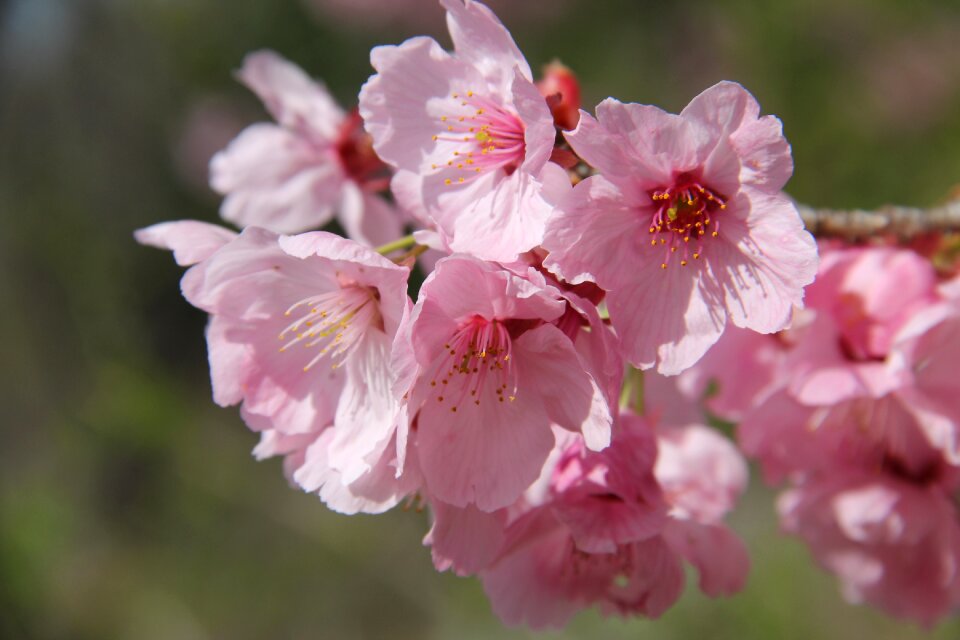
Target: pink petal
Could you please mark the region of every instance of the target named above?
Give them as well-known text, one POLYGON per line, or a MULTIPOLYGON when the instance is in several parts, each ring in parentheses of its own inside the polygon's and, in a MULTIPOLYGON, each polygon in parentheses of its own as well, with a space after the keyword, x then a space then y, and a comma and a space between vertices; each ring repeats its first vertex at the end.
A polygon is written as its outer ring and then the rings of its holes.
POLYGON ((725 81, 717 84, 695 97, 681 113, 683 117, 709 123, 723 132, 730 140, 742 161, 740 180, 772 193, 778 192, 792 175, 793 165, 790 146, 783 136, 780 120, 773 116, 759 117, 759 106, 755 98, 739 84, 725 81))
POLYGON ((210 372, 214 402, 223 407, 239 403, 243 399, 246 374, 253 365, 253 350, 241 342, 230 340, 231 323, 215 317, 210 318, 206 331, 210 372))
POLYGON ((616 185, 601 176, 593 176, 582 181, 559 203, 547 225, 542 245, 550 252, 544 261, 544 266, 571 284, 594 281, 607 290, 620 286, 632 278, 637 266, 635 255, 647 248, 639 241, 646 229, 636 208, 616 185), (608 260, 611 255, 618 256, 619 260, 608 260))
MULTIPOLYGON (((546 164, 553 150, 556 136, 556 131, 550 110, 535 84, 531 82, 528 75, 523 75, 519 69, 515 69, 511 89, 513 105, 524 126, 524 135, 525 153, 522 167, 523 171, 536 175, 541 171, 546 164)), ((455 3, 459 0, 449 0, 455 3)))
POLYGON ((307 492, 317 493, 323 502, 332 510, 349 515, 360 513, 381 513, 395 506, 408 494, 416 488, 407 477, 399 480, 395 476, 395 461, 392 448, 388 446, 371 456, 371 471, 353 482, 346 482, 341 474, 329 465, 329 444, 334 434, 332 429, 327 429, 307 450, 304 462, 294 473, 294 481, 307 492))
POLYGON ((699 587, 707 595, 713 597, 732 595, 744 589, 750 568, 750 561, 747 549, 741 539, 723 525, 705 525, 677 520, 672 522, 665 535, 671 547, 697 568, 699 575, 699 587))
POLYGON ((547 219, 554 206, 543 198, 541 183, 524 171, 516 171, 510 176, 497 178, 496 174, 488 174, 492 178, 476 180, 474 188, 446 194, 438 204, 438 208, 432 210, 435 221, 451 236, 450 247, 453 251, 467 253, 486 260, 508 262, 515 260, 519 254, 534 248, 542 242, 547 219))
POLYGON ((204 260, 237 236, 235 232, 220 226, 192 220, 182 220, 155 224, 135 231, 134 236, 140 244, 173 251, 176 263, 181 266, 189 266, 204 260))
POLYGON ((599 451, 609 445, 612 420, 611 413, 603 393, 593 378, 587 373, 581 360, 567 337, 553 325, 544 325, 525 333, 514 342, 519 379, 523 382, 523 393, 537 394, 544 400, 549 419, 565 429, 582 432, 588 448, 599 451))
MULTIPOLYGON (((641 200, 646 190, 654 188, 667 182, 671 176, 661 167, 650 159, 638 153, 631 145, 628 137, 607 128, 608 121, 600 122, 581 109, 579 123, 573 131, 564 132, 564 136, 575 152, 602 175, 629 193, 632 199, 641 200)), ((600 105, 609 104, 624 105, 610 98, 600 105)))
POLYGON ((434 523, 424 541, 425 545, 430 546, 435 568, 440 571, 451 569, 459 576, 472 575, 488 567, 495 558, 503 544, 507 513, 503 510, 488 512, 482 511, 471 505, 461 508, 454 507, 438 501, 433 503, 434 523))
POLYGON ((331 140, 335 137, 344 114, 322 84, 312 79, 299 68, 272 51, 264 50, 248 54, 238 75, 239 79, 259 96, 276 120, 285 127, 307 134, 316 141, 331 140))
POLYGON ((441 4, 447 11, 447 23, 458 57, 479 69, 489 84, 499 87, 504 93, 513 79, 512 70, 516 67, 525 79, 532 82, 532 74, 530 68, 509 32, 491 10, 482 4, 471 0, 441 0, 441 4))
POLYGON ((400 401, 394 394, 392 387, 393 380, 389 366, 391 338, 382 332, 370 332, 345 363, 346 379, 334 421, 336 428, 328 453, 332 466, 342 473, 344 482, 349 483, 370 469, 365 459, 374 450, 381 447, 391 436, 396 425, 400 401))
POLYGON ((499 403, 495 397, 480 397, 480 405, 465 402, 454 418, 448 403, 429 401, 420 410, 418 436, 419 460, 429 492, 442 501, 461 508, 471 503, 483 511, 491 511, 505 507, 516 501, 538 476, 541 468, 554 443, 545 412, 537 398, 518 397, 516 401, 499 403))
POLYGON ((211 162, 211 186, 226 196, 221 208, 221 217, 242 227, 253 225, 262 226, 278 232, 296 232, 321 226, 332 218, 334 205, 339 201, 345 178, 337 160, 328 152, 318 153, 308 146, 307 142, 274 125, 258 124, 247 128, 227 148, 215 155, 211 162))
MULTIPOLYGON (((634 273, 634 279, 626 286, 609 292, 607 300, 612 322, 620 337, 627 359, 636 366, 646 369, 655 366, 662 375, 675 375, 693 365, 722 334, 726 320, 724 308, 716 304, 716 294, 705 288, 694 264, 693 269, 677 267, 660 269, 658 265, 648 263, 634 273)), ((652 257, 659 261, 660 255, 652 257)))
POLYGON ((703 256, 709 263, 711 273, 722 289, 730 319, 737 326, 769 334, 782 329, 789 323, 793 307, 802 305, 804 287, 812 282, 816 274, 818 261, 816 245, 811 235, 805 231, 795 205, 782 195, 769 195, 745 188, 741 197, 745 200, 729 206, 729 216, 720 215, 723 223, 720 242, 707 241, 703 256), (739 216, 741 208, 749 207, 747 217, 741 222, 739 216))
POLYGON ((632 103, 623 103, 608 97, 596 107, 598 121, 612 136, 621 138, 620 144, 633 160, 632 165, 638 168, 654 168, 655 174, 641 173, 637 178, 644 180, 657 176, 661 185, 666 183, 677 173, 696 169, 705 162, 719 140, 719 133, 714 126, 665 112, 657 107, 632 103))
POLYGON ((376 247, 392 241, 403 235, 402 221, 399 213, 380 196, 362 189, 354 182, 345 182, 342 191, 342 199, 338 219, 343 226, 347 237, 369 246, 376 247))
POLYGON ((380 157, 400 169, 428 171, 431 163, 428 159, 438 146, 432 136, 438 132, 439 117, 432 112, 431 99, 446 100, 454 93, 471 89, 480 82, 479 75, 472 67, 452 57, 430 38, 420 37, 410 39, 398 46, 382 46, 374 48, 371 53, 371 63, 378 73, 370 78, 360 91, 359 108, 366 130, 373 138, 375 150, 380 157))

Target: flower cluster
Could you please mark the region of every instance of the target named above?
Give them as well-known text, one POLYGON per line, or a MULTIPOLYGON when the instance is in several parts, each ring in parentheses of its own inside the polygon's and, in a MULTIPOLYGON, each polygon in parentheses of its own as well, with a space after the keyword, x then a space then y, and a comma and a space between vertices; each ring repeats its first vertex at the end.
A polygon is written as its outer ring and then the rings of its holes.
POLYGON ((783 189, 792 172, 792 155, 775 116, 761 116, 757 101, 737 83, 723 82, 702 92, 679 114, 607 98, 592 114, 579 110, 580 90, 571 71, 555 63, 538 82, 510 34, 487 7, 471 0, 443 0, 454 51, 425 36, 371 51, 374 74, 360 90, 358 109, 346 114, 317 82, 272 52, 248 55, 238 77, 261 98, 277 123, 252 125, 211 161, 211 185, 225 196, 221 214, 242 232, 195 221, 165 222, 136 232, 139 242, 170 250, 183 267, 182 295, 210 315, 207 337, 214 401, 239 406, 244 422, 260 436, 256 457, 282 456, 289 481, 341 513, 379 513, 402 503, 428 505, 433 521, 425 540, 437 569, 479 576, 497 614, 509 625, 561 626, 580 608, 597 605, 605 614, 659 616, 682 592, 685 562, 697 569, 701 589, 710 596, 733 594, 743 586, 749 563, 744 545, 723 522, 748 480, 746 466, 732 442, 707 425, 698 402, 707 394, 710 414, 741 421, 741 446, 761 460, 770 478, 789 478, 793 487, 780 503, 785 526, 809 541, 823 564, 842 575, 850 595, 929 621, 960 601, 960 532, 952 499, 960 455, 948 368, 960 328, 960 306, 919 256, 891 249, 831 250, 819 265, 818 248, 783 189), (317 230, 335 214, 349 239, 317 230), (427 274, 414 300, 407 293, 414 269, 427 274))
POLYGON ((772 336, 740 331, 726 333, 703 359, 674 379, 652 378, 647 383, 661 412, 665 402, 702 406, 715 416, 737 423, 740 449, 758 460, 769 483, 789 485, 777 503, 783 529, 804 539, 819 564, 839 577, 847 600, 874 604, 894 615, 929 625, 960 606, 960 467, 960 379, 952 372, 960 352, 960 280, 941 280, 929 261, 912 251, 885 246, 845 247, 824 243, 817 281, 807 289, 806 309, 796 311, 791 328, 772 336))
POLYGON ((845 595, 850 601, 872 603, 895 615, 930 624, 960 605, 960 509, 955 499, 960 489, 960 380, 953 371, 960 353, 960 301, 953 285, 939 282, 929 261, 910 251, 884 247, 862 248, 826 248, 817 281, 807 290, 807 308, 799 313, 791 329, 774 339, 762 336, 748 338, 766 343, 751 351, 769 371, 765 387, 730 391, 740 402, 739 441, 745 452, 759 459, 770 482, 787 481, 791 488, 780 497, 778 508, 784 528, 805 540, 819 563, 840 577, 845 595))

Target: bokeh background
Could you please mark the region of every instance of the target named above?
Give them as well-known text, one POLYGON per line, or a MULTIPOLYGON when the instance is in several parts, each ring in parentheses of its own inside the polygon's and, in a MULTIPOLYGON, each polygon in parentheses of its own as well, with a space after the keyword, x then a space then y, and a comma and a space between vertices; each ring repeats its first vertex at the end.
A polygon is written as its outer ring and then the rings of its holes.
MULTIPOLYGON (((230 75, 247 51, 272 47, 322 79, 348 107, 368 74, 369 47, 428 32, 446 42, 440 9, 430 0, 0 0, 0 637, 17 639, 506 638, 535 637, 530 631, 505 631, 490 611, 478 582, 435 573, 421 542, 427 514, 399 511, 384 516, 347 518, 329 512, 313 497, 288 489, 277 461, 255 464, 249 453, 255 442, 234 410, 217 409, 211 402, 203 336, 205 318, 178 296, 179 271, 169 255, 133 244, 133 229, 167 219, 217 220, 218 199, 206 188, 206 160, 244 126, 266 116, 258 103, 230 75)), ((557 57, 580 74, 587 108, 609 95, 678 110, 695 94, 721 78, 740 81, 756 94, 766 112, 780 115, 794 150, 797 170, 788 190, 801 201, 822 206, 928 205, 946 196, 960 178, 960 2, 913 0, 692 0, 503 0, 494 3, 535 69, 557 57)), ((555 638, 847 639, 959 638, 960 625, 950 621, 928 632, 842 601, 833 580, 814 566, 801 544, 778 534, 770 491, 758 479, 732 521, 752 549, 755 567, 747 590, 726 601, 709 601, 692 588, 661 621, 609 621, 587 612, 555 638)))

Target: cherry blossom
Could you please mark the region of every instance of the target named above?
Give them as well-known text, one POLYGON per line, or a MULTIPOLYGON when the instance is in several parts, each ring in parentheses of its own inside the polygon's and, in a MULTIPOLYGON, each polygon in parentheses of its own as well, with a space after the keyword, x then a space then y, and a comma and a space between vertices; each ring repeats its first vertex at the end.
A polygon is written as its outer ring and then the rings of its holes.
POLYGON ((262 455, 304 453, 306 464, 312 464, 320 453, 345 484, 353 482, 381 463, 391 463, 387 445, 395 440, 394 431, 399 413, 399 400, 392 394, 393 375, 389 367, 391 345, 408 303, 404 292, 408 271, 359 244, 321 231, 286 237, 252 226, 236 236, 210 225, 190 221, 158 225, 137 232, 141 242, 172 249, 180 262, 198 261, 184 276, 181 289, 188 301, 211 315, 207 333, 214 401, 223 406, 242 403, 241 413, 251 429, 269 434, 259 447, 262 455))
POLYGON ((683 560, 692 563, 700 572, 700 586, 709 596, 728 595, 741 589, 749 566, 743 545, 720 521, 743 489, 746 479, 746 466, 731 444, 704 427, 669 428, 656 437, 649 424, 633 415, 621 415, 611 447, 592 453, 576 437, 564 443, 549 468, 547 488, 539 497, 528 496, 527 508, 507 525, 499 558, 479 574, 495 611, 506 624, 542 628, 563 626, 579 609, 597 604, 604 614, 659 616, 679 598, 684 583, 683 560))
POLYGON ((345 114, 321 84, 311 79, 299 68, 270 50, 248 54, 237 77, 260 97, 277 122, 252 124, 211 160, 211 186, 225 197, 221 210, 223 218, 240 226, 256 225, 281 233, 295 233, 323 226, 336 215, 349 237, 367 244, 381 244, 400 236, 401 218, 388 202, 375 193, 387 187, 389 176, 384 165, 374 153, 357 113, 345 114))
POLYGON ((454 256, 441 260, 420 291, 418 302, 409 317, 409 342, 397 348, 406 349, 407 391, 410 417, 416 428, 417 451, 428 495, 459 508, 471 504, 486 512, 512 504, 535 479, 554 443, 550 423, 583 433, 589 447, 600 450, 609 443, 611 415, 605 396, 567 336, 551 323, 563 314, 566 304, 552 287, 520 277, 494 265, 464 256, 454 256))
POLYGON ((415 37, 397 46, 379 46, 371 52, 371 62, 377 73, 365 84, 360 93, 360 112, 379 156, 398 170, 392 185, 396 200, 425 224, 435 228, 446 248, 491 260, 509 261, 540 243, 553 200, 569 189, 569 181, 561 167, 548 162, 556 134, 550 109, 533 82, 531 69, 507 30, 487 7, 472 0, 442 0, 455 51, 448 54, 433 38, 415 37))
POLYGON ((813 280, 817 264, 816 245, 803 227, 794 205, 780 190, 793 171, 789 148, 776 117, 760 117, 757 102, 739 85, 725 81, 700 94, 677 116, 653 107, 607 99, 597 107, 597 119, 583 112, 578 127, 565 135, 575 152, 601 173, 579 183, 550 220, 543 244, 550 252, 544 265, 572 283, 593 281, 606 290, 611 319, 621 337, 628 359, 636 366, 674 375, 694 364, 720 336, 728 323, 763 333, 777 332, 788 324, 794 306, 802 304, 803 288, 813 280))

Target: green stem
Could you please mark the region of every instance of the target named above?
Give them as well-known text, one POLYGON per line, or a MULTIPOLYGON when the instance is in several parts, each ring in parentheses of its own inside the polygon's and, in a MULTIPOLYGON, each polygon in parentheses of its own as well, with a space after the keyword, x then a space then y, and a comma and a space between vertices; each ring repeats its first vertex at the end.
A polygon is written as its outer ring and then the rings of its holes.
POLYGON ((375 249, 379 254, 386 255, 402 249, 406 249, 415 245, 416 241, 412 235, 408 235, 397 240, 383 245, 375 249))
POLYGON ((624 409, 630 408, 635 414, 640 416, 644 415, 644 375, 643 371, 630 367, 624 379, 620 397, 620 406, 624 409))

